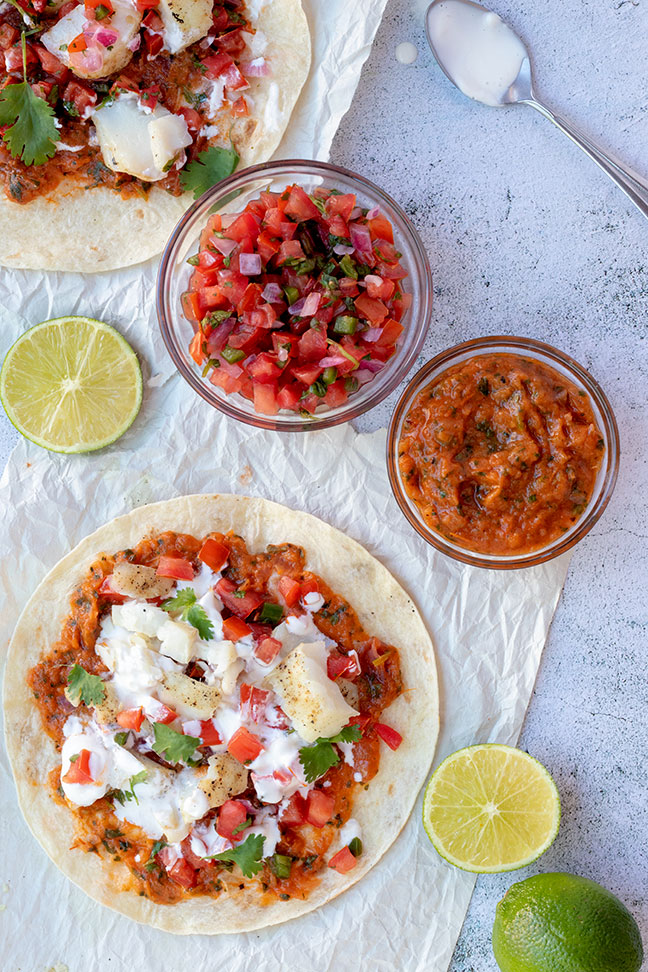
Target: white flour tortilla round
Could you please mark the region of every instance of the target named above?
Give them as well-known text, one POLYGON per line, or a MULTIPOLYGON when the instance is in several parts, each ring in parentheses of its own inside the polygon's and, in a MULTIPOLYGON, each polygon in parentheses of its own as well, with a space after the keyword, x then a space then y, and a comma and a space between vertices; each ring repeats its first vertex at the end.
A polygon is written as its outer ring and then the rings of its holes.
POLYGON ((316 517, 262 499, 228 495, 192 495, 142 507, 99 528, 57 564, 37 588, 21 615, 10 645, 6 671, 4 703, 6 741, 22 811, 31 830, 56 865, 93 899, 136 920, 176 934, 210 934, 249 931, 291 919, 317 908, 356 883, 382 857, 406 823, 433 759, 439 725, 437 677, 433 645, 416 607, 391 573, 359 544, 316 517), (215 898, 197 897, 162 906, 138 895, 134 878, 124 866, 103 860, 94 854, 70 849, 75 833, 73 813, 52 799, 46 782, 49 771, 60 766, 60 755, 44 731, 25 675, 59 637, 72 592, 101 553, 111 554, 137 544, 145 536, 169 530, 188 533, 200 539, 211 531, 233 531, 243 537, 251 551, 261 551, 270 543, 292 542, 305 548, 307 566, 350 601, 367 632, 399 648, 405 692, 387 709, 385 720, 403 735, 404 741, 395 753, 382 744, 379 772, 367 787, 356 792, 352 813, 361 828, 364 850, 355 869, 343 876, 327 868, 307 899, 260 905, 254 889, 215 898))
MULTIPOLYGON (((85 272, 90 273, 115 269, 142 262, 161 252, 173 228, 193 200, 191 192, 177 197, 154 185, 146 198, 123 198, 116 192, 104 187, 88 190, 67 179, 51 192, 23 205, 12 202, 3 195, 0 199, 0 264, 11 268, 85 272)), ((247 91, 253 105, 251 116, 234 121, 231 134, 243 167, 268 160, 281 140, 310 68, 311 48, 309 27, 300 0, 268 0, 261 9, 255 26, 266 36, 272 68, 271 77, 253 78, 247 91), (266 108, 271 100, 272 110, 266 123, 266 108)))

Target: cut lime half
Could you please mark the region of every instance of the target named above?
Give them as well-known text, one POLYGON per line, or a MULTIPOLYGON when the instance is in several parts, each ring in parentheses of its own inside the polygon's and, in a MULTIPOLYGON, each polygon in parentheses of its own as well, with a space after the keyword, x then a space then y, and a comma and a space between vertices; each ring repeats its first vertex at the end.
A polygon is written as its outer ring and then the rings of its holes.
POLYGON ((560 801, 557 789, 549 773, 538 761, 521 750, 497 744, 485 744, 465 748, 449 756, 435 771, 426 788, 423 809, 424 827, 438 853, 449 862, 463 869, 478 873, 502 872, 524 867, 539 857, 551 844, 557 835, 560 819, 560 801))
POLYGON ((46 321, 27 330, 11 347, 4 360, 0 374, 0 398, 8 417, 19 432, 38 445, 55 452, 76 453, 93 451, 111 444, 129 428, 138 413, 142 398, 142 375, 136 355, 125 339, 112 327, 100 321, 84 317, 66 317, 46 321))

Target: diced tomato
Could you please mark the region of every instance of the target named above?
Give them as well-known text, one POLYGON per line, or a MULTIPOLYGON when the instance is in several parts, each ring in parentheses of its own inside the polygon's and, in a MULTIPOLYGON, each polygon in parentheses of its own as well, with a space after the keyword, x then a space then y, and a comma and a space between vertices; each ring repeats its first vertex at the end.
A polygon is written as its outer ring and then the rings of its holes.
POLYGON ((191 563, 183 558, 163 555, 160 558, 156 572, 158 576, 181 580, 192 580, 194 577, 194 569, 191 563))
POLYGON ((97 94, 94 90, 82 83, 76 80, 71 80, 64 89, 62 97, 64 104, 69 113, 71 107, 78 116, 83 117, 86 110, 94 106, 97 101, 97 94))
POLYGON ((152 60, 163 50, 164 44, 164 39, 162 35, 158 33, 154 33, 149 29, 144 29, 144 44, 147 51, 147 57, 152 60))
POLYGON ((277 394, 277 403, 280 409, 298 410, 303 389, 297 383, 285 386, 280 389, 277 394))
POLYGON ((259 738, 244 727, 242 725, 234 734, 230 739, 227 748, 230 754, 241 763, 246 764, 257 758, 264 748, 259 738))
POLYGON ((224 232, 226 238, 240 242, 248 238, 253 239, 257 236, 259 229, 259 223, 257 218, 251 213, 247 212, 243 212, 231 224, 224 232))
POLYGON ((272 662, 282 648, 282 643, 273 637, 268 637, 261 641, 255 650, 255 655, 258 660, 265 664, 272 662))
POLYGON ((139 708, 125 709, 118 713, 116 717, 117 723, 124 728, 130 730, 139 731, 144 719, 143 709, 140 706, 139 708))
POLYGON ((251 633, 251 627, 239 618, 234 615, 223 620, 223 633, 225 639, 235 642, 245 637, 251 633))
POLYGON ((14 27, 6 23, 0 24, 0 49, 5 50, 9 49, 19 38, 19 31, 14 27))
POLYGON ((250 283, 246 288, 244 293, 237 305, 237 313, 241 315, 256 308, 262 301, 262 289, 258 283, 250 283))
POLYGON ((362 715, 353 717, 349 721, 349 725, 354 725, 358 727, 362 733, 363 733, 371 721, 371 717, 368 715, 362 715))
POLYGON ((353 651, 346 655, 333 651, 328 654, 327 661, 327 673, 329 678, 335 681, 339 678, 344 678, 351 681, 355 680, 361 672, 357 652, 353 651))
POLYGON ((302 336, 299 341, 299 347, 298 352, 300 357, 306 361, 318 361, 327 354, 327 337, 325 331, 314 328, 309 328, 302 336))
POLYGON ((387 319, 384 324, 381 335, 375 343, 380 347, 394 345, 402 333, 404 329, 403 325, 392 319, 387 319))
POLYGON ((253 399, 256 412, 260 414, 275 415, 278 413, 280 407, 277 398, 276 385, 264 383, 264 384, 253 381, 253 399))
POLYGON ((139 87, 137 83, 126 75, 119 75, 110 88, 110 93, 114 94, 118 92, 128 92, 139 93, 139 87))
POLYGON ((67 46, 68 53, 79 53, 87 50, 87 42, 83 32, 70 41, 67 46))
POLYGON ((196 871, 192 865, 183 857, 175 861, 167 873, 170 878, 182 887, 186 889, 193 888, 196 884, 197 880, 196 875, 196 871))
POLYGON ((195 133, 201 130, 204 121, 199 112, 192 108, 186 106, 182 106, 177 108, 174 113, 181 116, 185 119, 188 128, 190 132, 195 133))
POLYGON ((249 718, 255 722, 261 721, 266 708, 269 696, 269 692, 258 687, 243 683, 240 688, 240 710, 244 718, 249 718))
POLYGON ((199 735, 203 745, 210 746, 220 745, 222 743, 222 739, 215 727, 212 719, 200 722, 200 731, 199 735))
POLYGON ((245 97, 241 96, 232 104, 231 113, 236 117, 244 117, 249 115, 249 108, 245 97))
POLYGON ((397 750, 403 741, 402 735, 388 725, 380 723, 375 723, 375 730, 378 735, 386 744, 391 750, 397 750))
POLYGON ((350 231, 348 225, 341 216, 334 216, 328 220, 328 228, 330 233, 335 236, 348 240, 350 239, 350 231))
POLYGON ((305 256, 301 243, 297 240, 290 239, 284 241, 281 245, 278 252, 277 263, 282 264, 289 260, 302 260, 305 256))
POLYGON ((387 241, 391 244, 394 244, 393 229, 391 222, 385 216, 379 215, 367 222, 370 232, 373 238, 379 238, 387 241))
POLYGON ((257 251, 261 256, 263 264, 267 264, 278 251, 280 247, 280 241, 271 236, 267 230, 259 234, 257 241, 257 251))
POLYGON ((321 215, 318 209, 306 193, 301 187, 295 185, 290 188, 289 197, 285 204, 284 209, 285 214, 297 221, 302 221, 310 219, 319 219, 321 215))
MULTIPOLYGON (((15 45, 4 50, 5 69, 9 73, 13 72, 23 74, 23 59, 22 50, 20 45, 15 45)), ((33 65, 39 63, 38 58, 34 49, 28 42, 26 45, 26 62, 28 68, 33 65)))
POLYGON ((221 578, 216 585, 216 591, 226 607, 234 614, 241 618, 245 619, 255 610, 261 606, 265 599, 263 595, 251 590, 237 590, 235 584, 227 578, 221 578))
POLYGON ((332 408, 336 408, 341 406, 347 402, 348 398, 348 393, 345 387, 343 380, 339 380, 328 386, 324 400, 327 405, 332 408))
POLYGON ((220 52, 203 59, 203 64, 206 69, 205 74, 207 78, 212 80, 221 79, 228 90, 238 90, 249 87, 249 83, 239 69, 230 55, 225 52, 220 52))
POLYGON ((278 728, 284 730, 290 728, 290 723, 286 715, 280 706, 274 706, 267 715, 267 724, 272 728, 278 728))
POLYGON ((212 571, 219 572, 227 562, 229 555, 229 549, 219 541, 213 538, 208 538, 203 544, 198 555, 200 560, 209 566, 212 571))
POLYGON ((376 275, 371 274, 365 279, 367 295, 371 298, 377 299, 383 301, 389 301, 395 290, 396 285, 394 281, 388 279, 384 280, 376 275))
POLYGON ((348 846, 346 846, 332 856, 328 863, 328 867, 336 870, 341 874, 345 874, 353 869, 357 863, 357 859, 353 854, 348 846))
POLYGON ((282 575, 279 580, 278 587, 278 592, 284 603, 287 607, 291 607, 298 603, 301 595, 301 587, 299 583, 288 575, 282 575))
POLYGON ((143 12, 156 8, 159 4, 159 0, 135 0, 135 4, 138 11, 143 12))
POLYGON ((86 784, 94 782, 93 778, 90 771, 90 762, 91 752, 86 749, 82 749, 78 754, 78 756, 70 765, 66 775, 62 778, 63 782, 73 784, 86 784))
POLYGON ((179 717, 176 711, 161 703, 156 707, 154 721, 164 724, 169 724, 175 721, 179 717))
POLYGON ((282 370, 278 365, 273 355, 268 352, 262 352, 248 365, 247 370, 250 375, 256 382, 273 384, 282 374, 282 370))
POLYGON ((121 604, 128 599, 125 595, 119 594, 113 590, 110 583, 112 575, 107 575, 102 582, 99 588, 99 595, 107 600, 111 603, 117 604, 121 604))
POLYGON ((139 92, 139 98, 142 105, 152 111, 154 111, 157 106, 161 96, 161 89, 159 83, 145 88, 141 88, 139 92))
POLYGON ((360 316, 368 320, 373 324, 379 324, 387 317, 389 312, 387 307, 382 301, 373 299, 365 295, 361 295, 355 299, 355 307, 360 316))
POLYGON ((280 818, 280 822, 287 827, 293 827, 298 826, 306 821, 306 811, 307 813, 306 801, 300 793, 296 792, 290 798, 288 803, 281 813, 280 818))
POLYGON ((298 366, 292 367, 292 373, 296 379, 304 384, 304 385, 309 386, 315 382, 324 369, 317 365, 305 365, 297 367, 298 366))
POLYGON ((222 806, 219 811, 216 829, 218 834, 225 839, 232 840, 239 835, 234 835, 234 831, 241 827, 246 822, 248 815, 247 807, 242 801, 234 800, 227 800, 222 806))
POLYGON ((59 9, 58 14, 59 20, 66 16, 69 13, 78 5, 79 0, 67 0, 59 9))
POLYGON ((114 9, 111 0, 84 0, 86 20, 95 20, 96 18, 97 8, 103 8, 105 9, 99 12, 106 16, 114 14, 114 9))
POLYGON ((301 591, 301 598, 305 598, 306 594, 313 593, 319 593, 319 587, 317 581, 313 579, 302 581, 300 589, 301 591))
POLYGON ((191 357, 197 365, 202 366, 208 358, 203 350, 203 346, 205 342, 204 336, 201 330, 198 330, 195 334, 189 348, 189 353, 191 357))
POLYGON ((340 216, 347 222, 349 221, 351 214, 356 205, 356 196, 353 194, 333 194, 326 199, 325 206, 326 213, 330 217, 336 215, 340 216))
POLYGON ((225 51, 234 57, 238 57, 245 49, 246 45, 246 41, 242 34, 242 30, 238 29, 227 32, 216 39, 216 43, 219 49, 225 51))
POLYGON ((192 292, 184 292, 181 299, 183 312, 188 321, 195 323, 199 323, 202 319, 204 315, 204 311, 198 293, 192 292))
POLYGON ((308 794, 306 810, 306 818, 309 823, 318 828, 322 828, 329 820, 332 816, 335 804, 334 798, 320 789, 313 789, 308 794))

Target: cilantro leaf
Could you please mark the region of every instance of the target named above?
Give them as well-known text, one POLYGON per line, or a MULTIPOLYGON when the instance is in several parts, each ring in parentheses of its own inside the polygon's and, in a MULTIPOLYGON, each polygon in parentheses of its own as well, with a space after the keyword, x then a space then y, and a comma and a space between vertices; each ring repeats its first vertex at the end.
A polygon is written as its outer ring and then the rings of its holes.
POLYGON ((220 181, 233 173, 239 163, 239 156, 233 146, 229 149, 213 146, 200 153, 196 159, 184 168, 180 174, 180 182, 183 189, 194 193, 194 198, 198 199, 210 188, 220 181))
POLYGON ((26 81, 4 87, 0 95, 0 126, 10 126, 4 133, 2 137, 13 157, 20 158, 26 165, 43 164, 56 153, 55 143, 61 138, 54 123, 55 114, 51 106, 43 99, 38 97, 26 81))
POLYGON ((300 748, 299 753, 299 759, 304 769, 306 782, 311 783, 325 775, 328 770, 339 762, 339 755, 332 743, 347 743, 359 740, 362 734, 358 726, 346 726, 335 736, 328 738, 319 737, 313 745, 300 748))
POLYGON ((157 841, 153 844, 149 858, 145 866, 145 870, 150 873, 154 868, 159 867, 155 859, 157 855, 164 847, 168 846, 165 840, 162 839, 157 841))
POLYGON ((143 770, 136 774, 129 779, 130 790, 129 792, 134 800, 139 806, 139 801, 134 791, 134 786, 146 780, 148 775, 147 770, 143 770))
POLYGON ((201 639, 207 641, 214 638, 214 628, 203 607, 199 605, 193 605, 186 613, 185 620, 197 629, 201 639))
POLYGON ((211 640, 214 636, 214 628, 203 607, 197 603, 197 596, 192 588, 184 588, 177 592, 175 597, 164 602, 161 608, 170 613, 180 612, 180 618, 196 628, 202 640, 211 640))
POLYGON ((245 877, 252 877, 262 869, 263 846, 266 838, 260 834, 249 835, 243 843, 231 849, 207 858, 207 860, 219 860, 236 864, 245 877))
POLYGON ((104 684, 101 678, 97 676, 89 674, 82 666, 75 664, 68 674, 68 685, 70 697, 91 706, 96 706, 104 701, 106 692, 104 684))
POLYGON ((173 730, 166 724, 155 722, 153 726, 155 738, 152 749, 172 763, 177 763, 181 761, 188 761, 192 756, 196 748, 201 743, 200 739, 173 730))

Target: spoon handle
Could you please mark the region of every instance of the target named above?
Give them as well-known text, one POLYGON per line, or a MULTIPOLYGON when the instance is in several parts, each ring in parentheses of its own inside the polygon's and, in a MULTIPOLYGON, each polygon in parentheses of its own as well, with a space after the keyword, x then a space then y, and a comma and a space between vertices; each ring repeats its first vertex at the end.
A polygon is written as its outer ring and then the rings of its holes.
POLYGON ((523 102, 538 111, 558 128, 586 153, 621 189, 643 214, 648 217, 648 181, 613 157, 604 152, 594 141, 579 131, 567 121, 533 98, 523 102))

